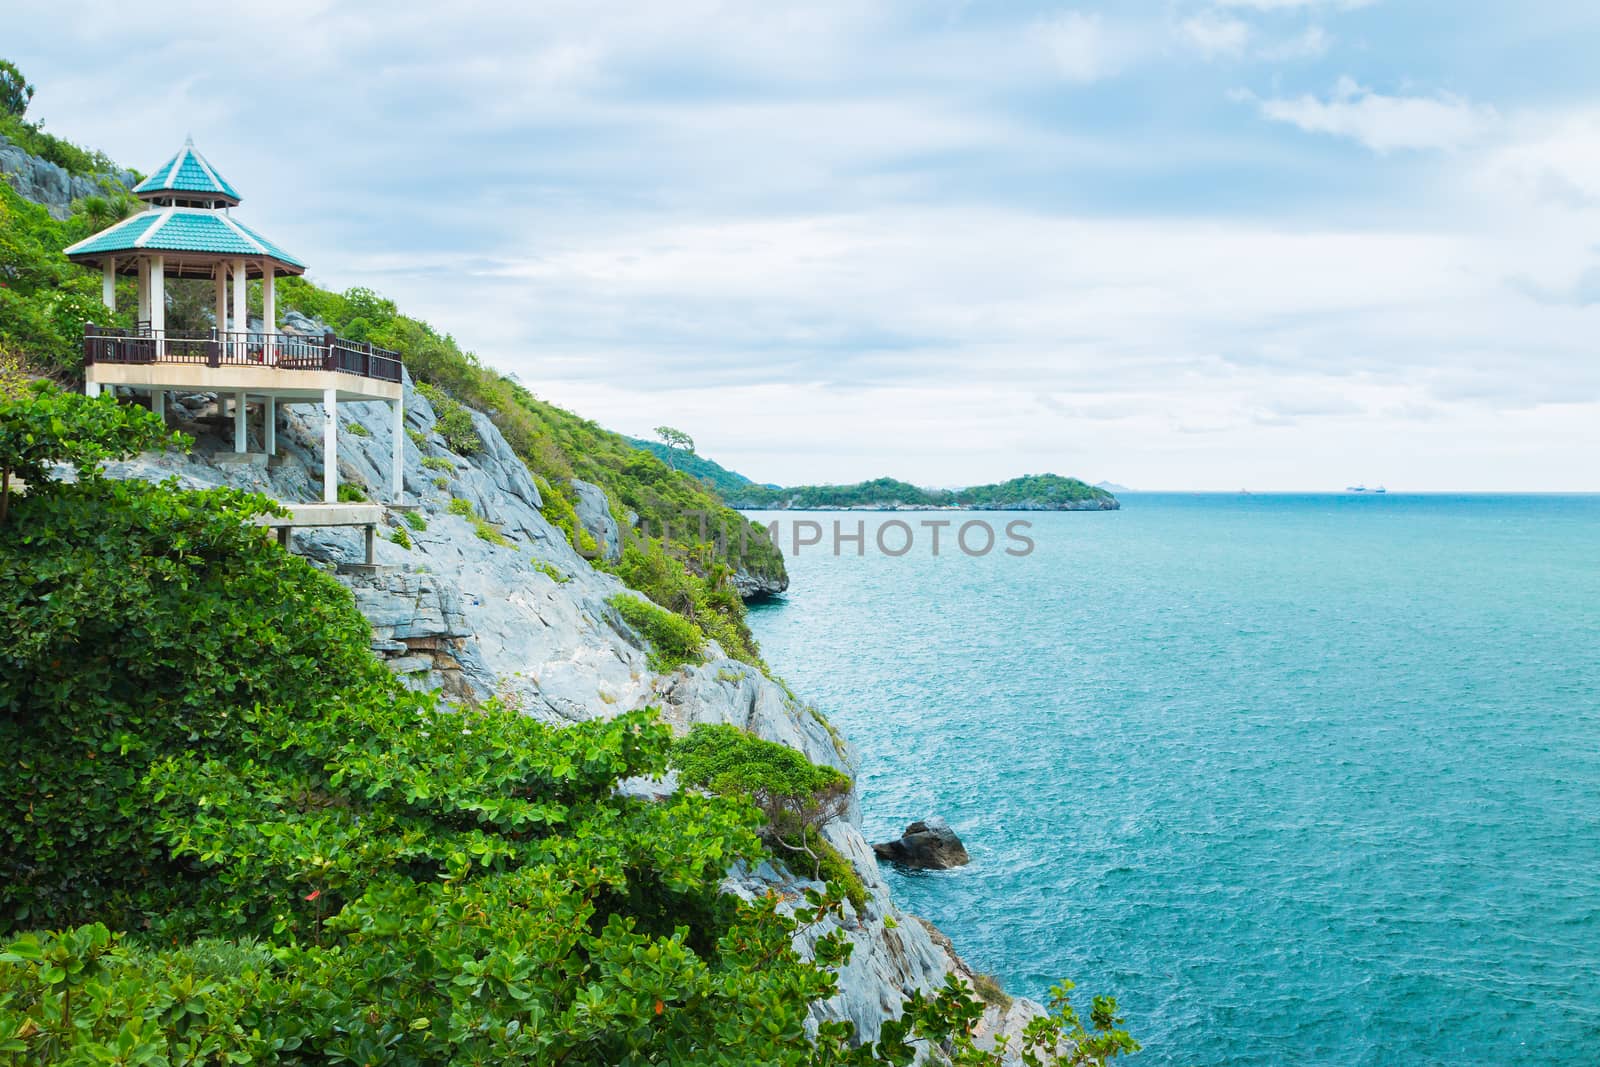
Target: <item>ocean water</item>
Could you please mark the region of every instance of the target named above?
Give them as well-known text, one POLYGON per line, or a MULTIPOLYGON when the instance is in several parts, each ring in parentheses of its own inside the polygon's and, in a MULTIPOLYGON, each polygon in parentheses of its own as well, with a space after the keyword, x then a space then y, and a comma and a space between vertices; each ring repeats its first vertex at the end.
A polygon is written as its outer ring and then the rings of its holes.
POLYGON ((1600 497, 1127 495, 1121 512, 1009 515, 755 515, 780 521, 867 522, 867 556, 832 556, 828 542, 790 555, 791 594, 751 615, 768 660, 856 744, 869 839, 888 839, 915 817, 943 814, 964 838, 974 862, 954 872, 890 875, 898 901, 943 926, 973 966, 998 975, 1011 992, 1040 997, 1059 976, 1077 980, 1080 995, 1115 994, 1149 1065, 1600 1064, 1600 497), (880 521, 1030 520, 1033 554, 973 557, 920 544, 898 559, 876 553, 872 531, 880 521))

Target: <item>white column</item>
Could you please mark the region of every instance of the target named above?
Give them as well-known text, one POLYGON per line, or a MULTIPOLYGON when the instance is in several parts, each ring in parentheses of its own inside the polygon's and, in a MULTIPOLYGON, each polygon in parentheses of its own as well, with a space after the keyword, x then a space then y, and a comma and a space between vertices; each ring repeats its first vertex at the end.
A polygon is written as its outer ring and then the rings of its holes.
POLYGON ((166 394, 165 390, 157 389, 152 391, 151 398, 151 410, 158 417, 164 420, 165 416, 165 406, 166 394))
POLYGON ((328 503, 337 503, 337 393, 335 389, 325 389, 324 396, 325 423, 324 428, 324 467, 323 471, 324 491, 324 501, 328 503))
POLYGON ((234 404, 234 418, 235 440, 234 451, 241 454, 247 452, 247 430, 245 418, 247 403, 246 392, 239 391, 235 393, 234 404))
POLYGON ((263 405, 264 419, 263 434, 264 450, 266 455, 270 457, 275 454, 276 397, 270 394, 265 397, 263 405))
POLYGON ((103 261, 102 296, 103 304, 110 311, 114 313, 116 309, 115 280, 115 257, 109 256, 103 261))
POLYGON ((85 395, 91 398, 98 397, 101 392, 101 384, 89 378, 85 384, 85 395))
POLYGON ((216 328, 219 334, 219 340, 224 340, 220 335, 228 330, 227 314, 227 274, 228 268, 226 262, 219 262, 214 265, 215 304, 215 312, 216 328))
POLYGON ((247 295, 248 291, 246 265, 245 259, 234 260, 233 295, 233 307, 234 329, 241 334, 237 358, 242 362, 247 355, 243 335, 248 328, 247 305, 247 295))
POLYGON ((263 274, 263 330, 268 336, 263 348, 263 361, 269 365, 277 365, 276 352, 272 344, 272 335, 276 333, 275 282, 274 268, 270 262, 264 262, 262 266, 263 274))
POLYGON ((140 257, 137 262, 137 318, 139 322, 147 322, 151 319, 150 306, 150 263, 148 258, 140 257))
POLYGON ((150 259, 150 314, 151 328, 157 339, 158 358, 165 355, 164 326, 165 304, 164 281, 164 257, 155 256, 150 259))
POLYGON ((392 452, 391 489, 392 503, 397 504, 403 503, 403 491, 404 423, 403 400, 397 399, 391 402, 393 439, 392 452))

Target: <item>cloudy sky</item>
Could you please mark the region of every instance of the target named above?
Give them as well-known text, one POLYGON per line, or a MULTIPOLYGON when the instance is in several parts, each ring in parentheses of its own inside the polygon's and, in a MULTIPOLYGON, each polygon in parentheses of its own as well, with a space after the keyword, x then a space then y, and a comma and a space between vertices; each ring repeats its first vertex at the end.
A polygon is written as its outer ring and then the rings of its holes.
POLYGON ((239 215, 308 261, 323 285, 374 287, 548 398, 628 433, 666 422, 691 431, 707 454, 763 481, 844 481, 885 474, 946 486, 1047 470, 1147 488, 1338 488, 1358 480, 1399 489, 1600 489, 1600 12, 1591 1, 1421 3, 1396 0, 1177 0, 1096 4, 605 2, 397 4, 296 0, 228 6, 172 0, 137 21, 112 2, 18 5, 0 46, 40 87, 31 114, 52 130, 148 171, 189 134, 246 198, 239 215))

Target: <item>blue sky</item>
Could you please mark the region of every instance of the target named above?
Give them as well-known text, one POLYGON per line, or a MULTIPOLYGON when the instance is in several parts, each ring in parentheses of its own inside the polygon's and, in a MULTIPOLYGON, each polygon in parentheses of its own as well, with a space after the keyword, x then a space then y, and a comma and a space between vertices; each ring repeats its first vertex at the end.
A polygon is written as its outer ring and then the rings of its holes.
POLYGON ((10 12, 5 50, 40 87, 31 114, 56 132, 148 170, 189 134, 246 198, 239 215, 307 261, 323 284, 378 288, 548 398, 628 433, 666 422, 691 431, 704 452, 763 481, 846 481, 888 473, 927 484, 959 484, 1047 470, 1150 488, 1338 488, 1355 480, 1413 489, 1600 489, 1600 13, 1590 4, 1399 3, 1394 0, 1185 0, 1127 4, 773 3, 391 5, 293 0, 232 12, 176 0, 136 25, 109 2, 10 12))

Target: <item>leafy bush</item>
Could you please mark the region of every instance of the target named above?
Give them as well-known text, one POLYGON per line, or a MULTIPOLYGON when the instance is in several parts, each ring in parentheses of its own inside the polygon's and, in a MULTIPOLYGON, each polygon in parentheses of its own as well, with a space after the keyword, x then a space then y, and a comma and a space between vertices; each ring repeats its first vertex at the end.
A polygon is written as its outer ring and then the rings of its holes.
POLYGON ((347 422, 345 426, 346 431, 354 436, 361 437, 371 437, 371 431, 364 424, 357 422, 347 422))
POLYGON ((443 491, 448 489, 449 485, 449 479, 442 477, 435 477, 432 482, 433 486, 438 490, 443 491))
POLYGON ((687 664, 701 662, 705 639, 704 633, 691 622, 650 602, 628 594, 615 594, 607 601, 628 624, 650 643, 649 664, 652 670, 667 674, 687 664))
POLYGON ((511 543, 504 535, 498 526, 478 516, 472 516, 469 520, 473 527, 476 536, 480 539, 501 547, 509 547, 511 543))
POLYGON ((406 529, 405 526, 398 526, 394 528, 389 537, 392 542, 403 548, 408 549, 412 548, 412 542, 406 529))
POLYGON ((743 797, 752 801, 765 817, 769 842, 789 852, 805 854, 811 861, 810 877, 843 883, 858 910, 866 905, 866 891, 852 867, 820 834, 824 825, 845 813, 852 782, 836 768, 815 764, 790 747, 760 738, 729 724, 700 724, 673 745, 672 760, 684 784, 703 787, 721 795, 743 797))
POLYGON ((451 514, 467 518, 472 518, 477 514, 471 501, 461 498, 452 498, 447 507, 447 511, 451 514))
POLYGON ((339 484, 337 488, 337 499, 341 502, 364 502, 368 500, 368 495, 364 488, 356 483, 345 482, 339 484))
POLYGON ((453 398, 425 382, 417 384, 417 390, 430 402, 436 417, 436 429, 452 450, 461 455, 472 455, 482 450, 482 440, 472 422, 470 412, 453 398))
POLYGON ((455 465, 449 460, 443 457, 431 456, 422 458, 421 462, 422 466, 427 469, 455 473, 455 465))
POLYGON ((428 526, 427 519, 420 511, 414 510, 401 511, 402 519, 411 529, 420 532, 425 531, 428 526))

